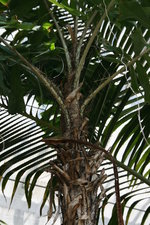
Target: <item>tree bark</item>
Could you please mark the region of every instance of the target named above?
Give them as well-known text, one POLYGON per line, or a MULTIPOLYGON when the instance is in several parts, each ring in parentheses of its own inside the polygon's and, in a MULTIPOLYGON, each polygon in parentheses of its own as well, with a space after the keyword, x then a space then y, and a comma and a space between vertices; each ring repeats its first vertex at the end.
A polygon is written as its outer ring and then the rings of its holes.
MULTIPOLYGON (((104 158, 104 154, 95 150, 91 149, 87 149, 86 146, 83 146, 76 143, 60 143, 62 144, 57 144, 56 149, 58 153, 58 158, 56 164, 52 165, 53 170, 58 178, 60 182, 58 190, 60 198, 62 217, 63 221, 63 225, 96 225, 97 221, 98 214, 99 204, 105 193, 104 189, 102 185, 107 176, 106 177, 105 173, 103 169, 100 174, 97 174, 97 171, 101 164, 104 158)), ((79 90, 81 89, 79 88, 69 93, 66 97, 65 104, 68 111, 70 118, 70 129, 65 124, 65 117, 62 116, 62 121, 61 125, 62 129, 62 136, 68 138, 72 139, 77 140, 87 141, 88 123, 88 118, 82 118, 80 112, 80 99, 81 95, 79 90)))

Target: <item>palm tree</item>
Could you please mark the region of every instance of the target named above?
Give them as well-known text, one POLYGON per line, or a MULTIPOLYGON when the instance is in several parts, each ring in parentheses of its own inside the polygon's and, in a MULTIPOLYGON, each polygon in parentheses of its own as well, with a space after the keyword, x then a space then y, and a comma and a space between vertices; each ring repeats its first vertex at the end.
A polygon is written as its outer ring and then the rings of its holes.
MULTIPOLYGON (((57 193, 59 204, 61 208, 62 220, 64 225, 93 225, 98 224, 100 212, 104 221, 105 208, 111 197, 116 196, 116 201, 109 224, 124 224, 122 214, 129 201, 133 201, 127 213, 125 221, 127 225, 132 210, 143 198, 141 194, 145 193, 149 194, 149 135, 150 131, 149 120, 150 99, 149 84, 149 36, 149 9, 150 3, 143 1, 92 0, 84 1, 67 0, 57 1, 53 0, 33 1, 6 0, 2 1, 0 23, 4 29, 0 38, 1 44, 0 58, 1 62, 0 78, 1 108, 1 135, 2 143, 0 175, 3 176, 2 185, 3 192, 11 174, 17 174, 12 195, 12 201, 20 180, 25 173, 25 193, 29 208, 32 200, 32 193, 38 179, 44 171, 50 173, 51 177, 47 184, 41 207, 41 213, 46 200, 50 196, 49 220, 52 216, 55 203, 55 193, 57 193), (138 200, 133 197, 138 196, 138 200)), ((150 208, 148 205, 140 224, 145 224, 150 208)))

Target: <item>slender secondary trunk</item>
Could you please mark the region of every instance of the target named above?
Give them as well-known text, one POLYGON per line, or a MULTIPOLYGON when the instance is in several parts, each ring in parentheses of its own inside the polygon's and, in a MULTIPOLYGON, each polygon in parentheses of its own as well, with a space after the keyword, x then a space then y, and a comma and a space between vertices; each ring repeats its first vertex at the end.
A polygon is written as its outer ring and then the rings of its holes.
MULTIPOLYGON (((104 190, 102 184, 106 178, 104 171, 103 169, 100 174, 97 174, 97 171, 103 160, 103 153, 91 149, 87 149, 86 146, 83 146, 76 143, 60 143, 56 148, 58 155, 57 165, 53 165, 57 176, 60 181, 60 184, 58 189, 60 200, 63 221, 63 225, 96 225, 97 221, 98 211, 99 204, 104 195, 104 190)), ((66 98, 65 105, 69 114, 70 120, 70 127, 67 127, 64 119, 62 115, 62 121, 61 125, 63 138, 64 137, 77 140, 87 141, 88 123, 88 118, 82 118, 80 114, 80 99, 81 95, 79 89, 71 92, 67 91, 69 93, 66 98)))

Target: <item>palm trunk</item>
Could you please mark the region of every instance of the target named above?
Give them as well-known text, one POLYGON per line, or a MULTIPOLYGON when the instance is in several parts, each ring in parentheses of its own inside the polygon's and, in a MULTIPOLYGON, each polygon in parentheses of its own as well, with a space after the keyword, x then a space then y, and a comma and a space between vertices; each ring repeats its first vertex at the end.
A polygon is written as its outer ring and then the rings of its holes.
MULTIPOLYGON (((101 164, 103 160, 103 153, 88 149, 84 146, 78 144, 72 143, 58 144, 56 149, 58 153, 58 164, 54 166, 56 174, 60 181, 58 192, 59 192, 61 207, 63 221, 63 225, 96 225, 97 223, 98 212, 99 204, 104 195, 104 190, 102 184, 106 178, 106 176, 103 169, 100 174, 97 174, 97 170, 101 164)), ((77 93, 70 93, 66 99, 66 107, 69 113, 70 118, 70 122, 71 128, 65 127, 65 122, 62 118, 62 135, 67 138, 86 141, 87 139, 87 119, 80 116, 80 106, 79 104, 80 94, 78 90, 77 93)))

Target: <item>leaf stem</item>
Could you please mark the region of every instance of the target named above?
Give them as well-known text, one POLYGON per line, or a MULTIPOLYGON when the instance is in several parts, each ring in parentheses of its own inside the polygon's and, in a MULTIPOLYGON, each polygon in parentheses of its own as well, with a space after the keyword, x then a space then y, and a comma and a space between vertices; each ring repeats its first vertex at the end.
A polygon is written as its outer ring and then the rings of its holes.
POLYGON ((115 180, 115 185, 116 201, 117 213, 118 221, 118 225, 124 225, 123 217, 122 212, 122 208, 120 195, 119 180, 117 167, 115 163, 113 163, 113 167, 115 180))
POLYGON ((91 37, 88 42, 86 46, 80 61, 78 67, 77 71, 75 75, 74 88, 77 88, 79 84, 80 76, 82 70, 85 62, 86 57, 93 42, 99 30, 102 23, 107 16, 107 14, 109 11, 113 6, 115 2, 115 0, 111 0, 111 1, 107 8, 107 12, 106 14, 106 9, 100 20, 96 26, 91 37))
POLYGON ((54 15, 50 9, 46 0, 43 0, 46 7, 50 15, 53 20, 58 32, 60 39, 62 43, 62 47, 63 46, 66 58, 67 65, 68 67, 68 71, 70 75, 72 70, 71 58, 69 53, 68 48, 65 41, 63 34, 57 21, 54 15))
POLYGON ((20 60, 27 66, 29 70, 33 72, 36 76, 43 84, 56 100, 63 112, 65 116, 67 121, 67 125, 70 126, 70 121, 69 117, 68 112, 61 97, 58 93, 59 93, 59 90, 52 81, 47 79, 39 69, 33 65, 22 55, 14 48, 9 44, 0 36, 0 41, 6 45, 4 46, 6 46, 17 55, 20 60))
POLYGON ((82 46, 83 42, 84 39, 87 31, 89 27, 97 13, 97 9, 92 15, 88 21, 84 29, 80 38, 79 43, 77 48, 76 59, 76 65, 78 65, 81 51, 82 46))
POLYGON ((146 179, 146 178, 136 171, 132 169, 128 166, 114 158, 107 150, 103 148, 89 142, 84 141, 80 140, 71 139, 63 138, 47 138, 42 140, 48 145, 55 145, 61 143, 75 143, 86 146, 95 150, 98 150, 104 153, 105 153, 104 157, 119 167, 123 168, 123 169, 131 174, 149 186, 150 186, 150 180, 146 179))

